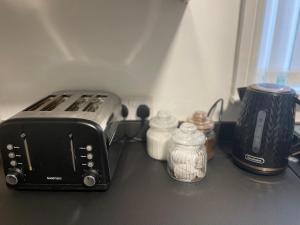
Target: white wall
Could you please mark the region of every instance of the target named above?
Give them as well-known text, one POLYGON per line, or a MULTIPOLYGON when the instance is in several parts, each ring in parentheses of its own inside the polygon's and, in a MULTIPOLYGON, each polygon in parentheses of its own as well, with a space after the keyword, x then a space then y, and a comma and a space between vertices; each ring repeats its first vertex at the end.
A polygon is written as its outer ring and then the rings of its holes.
POLYGON ((154 111, 161 108, 171 110, 179 119, 184 119, 198 109, 207 110, 216 99, 222 97, 228 100, 230 93, 239 10, 239 0, 193 0, 187 5, 180 0, 47 0, 0 0, 0 7, 0 118, 4 119, 36 100, 53 91, 63 89, 105 89, 116 93, 125 99, 135 96, 143 97, 150 101, 154 111))

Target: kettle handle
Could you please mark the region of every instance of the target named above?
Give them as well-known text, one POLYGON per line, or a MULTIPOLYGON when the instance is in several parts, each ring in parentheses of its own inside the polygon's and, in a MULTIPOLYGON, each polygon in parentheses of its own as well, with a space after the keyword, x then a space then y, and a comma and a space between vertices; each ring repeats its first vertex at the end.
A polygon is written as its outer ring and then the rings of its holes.
POLYGON ((241 88, 237 88, 238 93, 240 100, 241 101, 242 101, 247 89, 247 87, 239 87, 241 88))
POLYGON ((300 98, 299 100, 300 96, 296 95, 295 98, 295 103, 299 105, 300 105, 300 98))
MULTIPOLYGON (((300 155, 300 138, 299 138, 294 134, 293 144, 291 148, 290 155, 291 156, 295 156, 300 155)), ((300 100, 298 95, 296 96, 295 97, 295 102, 296 104, 300 105, 300 100)))

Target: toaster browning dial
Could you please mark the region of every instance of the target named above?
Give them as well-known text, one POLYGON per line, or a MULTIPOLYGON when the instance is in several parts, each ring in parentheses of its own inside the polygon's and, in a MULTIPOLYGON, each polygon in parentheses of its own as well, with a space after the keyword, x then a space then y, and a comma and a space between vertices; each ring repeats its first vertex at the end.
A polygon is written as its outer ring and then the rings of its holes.
POLYGON ((88 187, 92 187, 96 185, 98 183, 99 179, 99 174, 94 170, 92 170, 88 172, 84 175, 83 180, 83 184, 88 187))
POLYGON ((6 183, 11 186, 15 186, 16 185, 20 182, 22 175, 22 171, 19 169, 15 169, 11 170, 11 171, 7 173, 6 178, 6 183))

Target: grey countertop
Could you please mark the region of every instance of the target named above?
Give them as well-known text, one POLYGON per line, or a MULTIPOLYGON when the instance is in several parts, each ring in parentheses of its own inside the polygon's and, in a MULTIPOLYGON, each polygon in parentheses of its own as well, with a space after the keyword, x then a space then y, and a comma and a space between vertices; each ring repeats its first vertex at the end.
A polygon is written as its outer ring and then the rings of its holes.
POLYGON ((237 168, 223 152, 219 151, 213 160, 209 162, 207 177, 199 183, 187 184, 178 182, 171 179, 166 172, 166 164, 152 159, 147 155, 145 144, 141 143, 129 143, 125 148, 112 184, 108 192, 39 192, 10 190, 5 186, 3 171, 0 171, 0 224, 7 225, 85 225, 92 225, 96 224, 115 225, 121 224, 166 225, 170 224, 179 225, 187 224, 224 225, 293 225, 300 224, 300 180, 289 168, 281 175, 271 177, 255 176, 237 168))

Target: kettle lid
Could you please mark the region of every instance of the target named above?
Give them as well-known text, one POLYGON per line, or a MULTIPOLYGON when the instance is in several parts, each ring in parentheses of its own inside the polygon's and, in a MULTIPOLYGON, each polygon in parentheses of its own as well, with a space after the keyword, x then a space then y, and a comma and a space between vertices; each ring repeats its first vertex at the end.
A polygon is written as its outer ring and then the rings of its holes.
POLYGON ((250 89, 254 89, 255 90, 264 92, 279 93, 290 93, 295 91, 291 88, 287 86, 283 85, 276 84, 272 83, 260 83, 258 84, 254 84, 249 86, 250 89))

